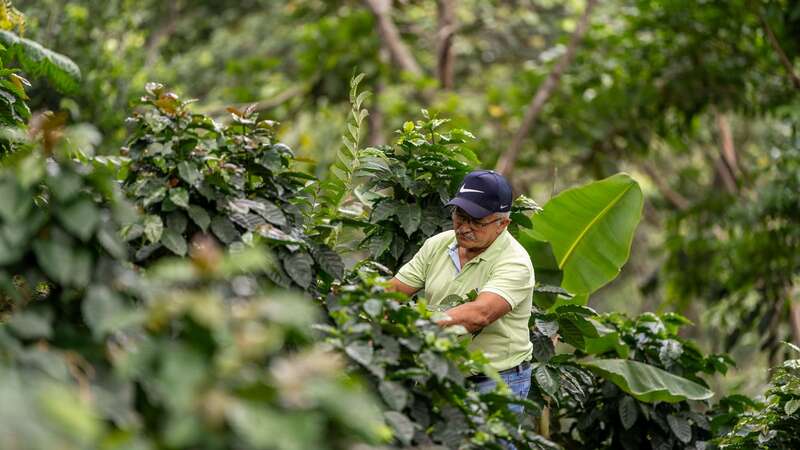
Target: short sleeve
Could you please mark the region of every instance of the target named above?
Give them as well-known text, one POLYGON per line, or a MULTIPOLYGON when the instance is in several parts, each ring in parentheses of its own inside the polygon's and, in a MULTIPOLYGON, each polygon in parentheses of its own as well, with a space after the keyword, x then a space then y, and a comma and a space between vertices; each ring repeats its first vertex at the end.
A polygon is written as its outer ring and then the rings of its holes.
POLYGON ((414 288, 424 288, 427 275, 427 271, 431 260, 430 256, 431 250, 431 239, 429 238, 424 242, 422 246, 417 252, 414 257, 401 267, 395 276, 398 280, 407 285, 414 288))
POLYGON ((492 271, 489 279, 480 292, 491 292, 501 296, 514 308, 528 298, 532 296, 532 292, 535 282, 535 277, 532 267, 521 262, 512 262, 499 263, 492 271))

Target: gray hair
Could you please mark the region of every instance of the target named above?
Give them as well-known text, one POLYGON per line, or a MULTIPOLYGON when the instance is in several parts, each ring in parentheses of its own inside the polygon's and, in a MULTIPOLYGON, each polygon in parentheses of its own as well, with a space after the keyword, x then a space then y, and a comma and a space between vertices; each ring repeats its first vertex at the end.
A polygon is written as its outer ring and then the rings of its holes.
POLYGON ((496 217, 505 219, 509 219, 510 217, 510 211, 506 212, 500 212, 496 213, 496 217))

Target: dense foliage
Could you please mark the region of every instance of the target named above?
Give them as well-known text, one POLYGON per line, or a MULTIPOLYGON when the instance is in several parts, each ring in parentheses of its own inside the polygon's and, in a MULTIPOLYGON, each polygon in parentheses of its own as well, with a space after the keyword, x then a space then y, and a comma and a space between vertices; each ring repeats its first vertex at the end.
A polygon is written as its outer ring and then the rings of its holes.
POLYGON ((273 448, 278 449, 461 448, 578 448, 795 448, 800 406, 797 359, 782 363, 781 340, 800 341, 797 104, 798 6, 784 0, 711 2, 629 0, 618 2, 462 2, 298 1, 193 2, 46 0, 26 2, 29 18, 0 0, 0 436, 8 448, 273 448), (521 194, 514 202, 512 232, 531 254, 537 277, 530 331, 535 353, 530 397, 516 400, 502 383, 494 393, 476 394, 466 376, 489 369, 482 354, 470 353, 459 329, 440 329, 424 300, 386 292, 384 282, 431 236, 450 227, 444 205, 469 169, 494 162, 513 141, 523 149, 510 171, 521 194), (711 400, 738 378, 760 379, 761 368, 700 349, 733 349, 743 362, 757 353, 756 339, 776 366, 764 401, 737 395, 711 400), (518 418, 507 407, 523 403, 527 414, 518 418), (203 98, 195 105, 177 95, 178 91, 203 98), (597 313, 620 308, 633 314, 597 313))
MULTIPOLYGON (((766 393, 766 404, 760 405, 752 411, 747 411, 742 414, 732 430, 718 441, 720 448, 727 449, 745 449, 796 448, 800 443, 800 437, 797 432, 800 421, 800 359, 790 359, 774 369, 770 386, 766 393)), ((796 346, 792 346, 795 352, 800 352, 796 346)))

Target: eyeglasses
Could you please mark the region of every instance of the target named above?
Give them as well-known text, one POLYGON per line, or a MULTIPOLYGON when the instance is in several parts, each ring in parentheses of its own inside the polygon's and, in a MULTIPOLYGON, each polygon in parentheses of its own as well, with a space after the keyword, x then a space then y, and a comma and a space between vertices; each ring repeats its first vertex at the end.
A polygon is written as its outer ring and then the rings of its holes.
POLYGON ((452 214, 452 219, 456 228, 462 224, 468 224, 471 229, 476 230, 481 230, 488 226, 492 224, 503 220, 504 218, 500 218, 487 222, 481 222, 467 215, 454 210, 452 214))

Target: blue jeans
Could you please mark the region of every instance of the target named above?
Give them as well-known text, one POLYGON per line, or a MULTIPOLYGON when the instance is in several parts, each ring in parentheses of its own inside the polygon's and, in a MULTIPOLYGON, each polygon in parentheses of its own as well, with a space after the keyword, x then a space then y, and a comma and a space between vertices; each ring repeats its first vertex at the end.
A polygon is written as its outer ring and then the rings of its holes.
MULTIPOLYGON (((514 395, 519 398, 527 398, 531 383, 532 367, 529 365, 524 369, 519 366, 512 371, 500 374, 501 377, 509 387, 514 395)), ((479 382, 476 386, 479 393, 486 393, 491 391, 495 388, 497 384, 494 380, 489 379, 484 381, 479 382)), ((521 416, 524 411, 524 406, 519 404, 508 405, 510 410, 521 416)), ((505 441, 501 441, 502 445, 509 450, 517 450, 514 445, 505 441)))
MULTIPOLYGON (((515 370, 500 374, 502 378, 509 387, 515 396, 521 398, 527 398, 531 383, 532 368, 528 365, 527 369, 522 369, 519 365, 515 370)), ((489 379, 476 384, 478 393, 486 393, 491 391, 495 388, 497 383, 493 380, 489 379)), ((523 405, 515 404, 508 406, 512 411, 521 415, 524 410, 523 405)))

